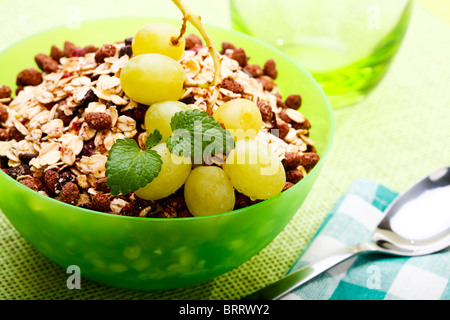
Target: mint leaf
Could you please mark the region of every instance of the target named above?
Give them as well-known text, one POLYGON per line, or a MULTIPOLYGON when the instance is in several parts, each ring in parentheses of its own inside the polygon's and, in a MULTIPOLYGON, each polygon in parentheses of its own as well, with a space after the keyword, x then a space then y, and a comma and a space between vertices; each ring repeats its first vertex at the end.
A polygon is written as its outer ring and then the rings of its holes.
POLYGON ((234 141, 230 133, 221 126, 214 118, 203 111, 199 110, 190 110, 176 113, 171 120, 171 126, 173 133, 167 140, 166 144, 171 153, 195 158, 203 156, 213 155, 224 152, 228 149, 234 149, 234 141))
MULTIPOLYGON (((152 181, 157 177, 161 169, 162 162, 161 157, 157 152, 148 148, 144 152, 140 149, 135 140, 129 138, 125 138, 116 141, 109 153, 108 159, 105 165, 106 169, 107 185, 110 187, 112 195, 125 194, 135 191, 143 187, 152 181)), ((158 138, 159 132, 154 132, 147 140, 147 146, 151 146, 155 144, 158 138)))
POLYGON ((162 138, 162 136, 159 130, 157 129, 155 129, 153 133, 149 134, 149 135, 146 141, 146 150, 149 150, 157 145, 161 142, 162 138))

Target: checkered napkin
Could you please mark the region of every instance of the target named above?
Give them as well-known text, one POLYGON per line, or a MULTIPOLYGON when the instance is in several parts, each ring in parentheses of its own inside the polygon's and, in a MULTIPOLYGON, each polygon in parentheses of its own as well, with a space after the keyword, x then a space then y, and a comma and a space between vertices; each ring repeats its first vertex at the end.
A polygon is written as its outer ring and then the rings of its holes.
MULTIPOLYGON (((368 254, 354 257, 330 269, 287 295, 282 299, 347 300, 441 300, 450 300, 450 249, 426 256, 410 257, 396 257, 380 254, 368 254)), ((332 253, 341 248, 370 240, 373 231, 381 220, 385 209, 397 194, 383 186, 365 179, 356 181, 345 195, 337 202, 329 216, 300 258, 289 272, 294 271, 313 261, 332 253)))

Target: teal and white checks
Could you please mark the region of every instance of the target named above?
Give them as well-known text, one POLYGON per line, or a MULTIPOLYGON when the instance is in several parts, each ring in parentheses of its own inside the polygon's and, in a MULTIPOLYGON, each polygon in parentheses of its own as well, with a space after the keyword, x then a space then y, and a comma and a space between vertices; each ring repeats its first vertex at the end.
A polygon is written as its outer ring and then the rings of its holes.
MULTIPOLYGON (((379 254, 370 254, 352 258, 331 269, 290 293, 283 299, 350 300, 450 300, 450 250, 448 249, 432 255, 415 257, 396 257, 379 254)), ((304 253, 293 267, 290 272, 302 267, 312 261, 328 255, 343 247, 370 240, 371 234, 383 217, 383 211, 398 194, 370 180, 362 179, 356 181, 345 195, 337 202, 329 216, 310 243, 304 253)))

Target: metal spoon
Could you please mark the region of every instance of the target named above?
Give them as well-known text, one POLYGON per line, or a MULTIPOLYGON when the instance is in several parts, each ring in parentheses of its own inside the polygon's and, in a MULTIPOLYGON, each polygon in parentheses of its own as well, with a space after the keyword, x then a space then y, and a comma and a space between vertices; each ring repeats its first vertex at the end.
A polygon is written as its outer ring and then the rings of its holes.
POLYGON ((243 298, 245 300, 262 300, 279 299, 291 291, 332 267, 356 255, 366 253, 382 253, 401 256, 415 256, 431 254, 442 250, 450 246, 450 166, 436 171, 418 182, 396 198, 385 211, 385 216, 372 234, 372 241, 359 244, 345 248, 326 258, 308 265, 290 274, 262 289, 243 298))

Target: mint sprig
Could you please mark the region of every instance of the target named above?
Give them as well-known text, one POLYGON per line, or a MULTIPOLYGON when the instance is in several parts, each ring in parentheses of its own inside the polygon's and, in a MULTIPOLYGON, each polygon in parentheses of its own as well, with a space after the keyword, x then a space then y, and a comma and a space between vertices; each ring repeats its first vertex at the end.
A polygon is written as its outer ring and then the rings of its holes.
POLYGON ((226 149, 234 149, 234 141, 230 133, 219 124, 214 118, 203 111, 199 110, 190 110, 176 113, 171 120, 171 126, 173 133, 167 140, 166 144, 171 153, 188 157, 198 158, 221 153, 226 152, 226 149))
POLYGON ((160 143, 162 139, 162 135, 158 129, 155 129, 153 133, 149 135, 146 141, 146 150, 149 150, 154 147, 160 143))
POLYGON ((105 166, 106 170, 107 184, 112 195, 127 194, 145 186, 156 178, 161 170, 162 161, 160 155, 156 151, 150 149, 161 142, 162 136, 157 128, 154 133, 150 134, 146 141, 146 151, 141 150, 135 140, 128 138, 117 140, 110 150, 107 162, 105 166))
MULTIPOLYGON (((112 195, 127 194, 145 186, 156 178, 161 170, 162 163, 161 156, 155 151, 151 149, 162 141, 162 134, 157 129, 147 137, 145 151, 140 149, 135 140, 128 138, 117 140, 110 151, 106 165, 107 184, 110 188, 112 195)), ((202 110, 190 110, 176 113, 171 119, 172 135, 167 139, 166 144, 170 152, 175 154, 194 158, 194 164, 197 159, 201 160, 227 151, 234 148, 234 141, 229 131, 225 130, 215 119, 202 110)))

